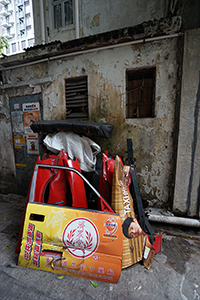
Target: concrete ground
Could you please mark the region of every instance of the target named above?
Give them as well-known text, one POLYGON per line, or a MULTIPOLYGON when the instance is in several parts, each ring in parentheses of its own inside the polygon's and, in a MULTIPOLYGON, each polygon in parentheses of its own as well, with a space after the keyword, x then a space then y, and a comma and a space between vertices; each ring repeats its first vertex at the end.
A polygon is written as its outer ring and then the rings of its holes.
POLYGON ((170 299, 171 300, 200 300, 200 230, 160 224, 151 224, 154 229, 162 229, 163 233, 162 251, 155 255, 153 263, 149 270, 139 263, 126 269, 122 270, 120 279, 117 284, 113 284, 95 281, 98 286, 94 287, 88 279, 79 278, 66 275, 60 279, 58 274, 25 268, 17 266, 18 255, 15 252, 25 201, 24 197, 17 195, 10 194, 6 195, 0 195, 0 299, 41 300, 54 299, 58 300, 65 299, 93 300, 91 299, 107 300, 111 299, 158 300, 170 299))

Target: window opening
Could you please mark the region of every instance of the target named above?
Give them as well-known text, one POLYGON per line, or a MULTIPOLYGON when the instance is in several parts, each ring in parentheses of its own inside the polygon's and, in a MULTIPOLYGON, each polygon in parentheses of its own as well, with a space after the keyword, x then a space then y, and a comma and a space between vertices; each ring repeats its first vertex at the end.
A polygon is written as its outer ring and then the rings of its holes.
POLYGON ((34 38, 32 39, 28 39, 28 47, 30 47, 34 46, 34 38))
POLYGON ((12 52, 16 52, 17 51, 16 47, 16 43, 12 43, 12 52))
POLYGON ((65 20, 65 26, 73 24, 73 12, 72 1, 68 1, 64 3, 65 20))
POLYGON ((25 49, 26 47, 26 40, 22 40, 24 41, 21 41, 22 49, 25 49))
POLYGON ((8 49, 6 49, 6 54, 10 54, 10 45, 8 49))
POLYGON ((54 29, 55 29, 73 24, 74 20, 74 16, 73 15, 74 11, 73 6, 73 0, 65 0, 67 1, 59 0, 53 0, 52 3, 53 7, 53 11, 54 29))
POLYGON ((126 114, 126 118, 150 118, 155 117, 155 80, 156 68, 148 68, 150 69, 132 70, 127 70, 126 74, 127 84, 127 93, 126 114))
POLYGON ((66 118, 69 119, 88 119, 88 93, 87 76, 82 76, 84 77, 78 77, 67 79, 65 81, 65 85, 66 105, 66 118))
POLYGON ((54 12, 53 10, 54 16, 54 28, 57 28, 62 27, 62 23, 61 8, 61 4, 58 4, 54 6, 54 12))

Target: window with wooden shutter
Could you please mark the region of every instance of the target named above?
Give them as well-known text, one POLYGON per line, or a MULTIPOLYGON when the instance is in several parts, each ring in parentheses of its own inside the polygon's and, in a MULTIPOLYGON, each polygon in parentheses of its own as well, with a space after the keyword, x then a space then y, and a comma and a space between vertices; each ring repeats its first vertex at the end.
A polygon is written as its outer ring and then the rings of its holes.
POLYGON ((126 113, 126 118, 151 118, 155 116, 155 80, 156 68, 146 68, 148 69, 134 70, 127 70, 126 74, 127 84, 127 92, 126 113))
POLYGON ((87 80, 87 76, 83 76, 85 77, 78 77, 67 79, 66 78, 65 85, 66 105, 66 118, 69 119, 88 119, 88 91, 87 80))

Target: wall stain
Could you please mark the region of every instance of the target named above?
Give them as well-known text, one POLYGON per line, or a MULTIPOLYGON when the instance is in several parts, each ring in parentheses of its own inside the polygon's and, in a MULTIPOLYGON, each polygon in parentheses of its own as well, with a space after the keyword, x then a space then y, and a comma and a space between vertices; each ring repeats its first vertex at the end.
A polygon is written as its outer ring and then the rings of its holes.
POLYGON ((194 130, 192 146, 191 161, 190 175, 189 182, 187 197, 186 205, 187 211, 187 216, 191 215, 190 214, 190 210, 191 198, 193 179, 194 173, 194 164, 196 151, 198 135, 198 123, 199 111, 200 93, 200 73, 199 75, 199 83, 196 100, 194 112, 194 130))
POLYGON ((1 113, 0 114, 0 119, 6 119, 6 115, 1 113))
POLYGON ((94 27, 98 27, 100 24, 100 14, 98 14, 94 16, 91 22, 91 26, 94 27))

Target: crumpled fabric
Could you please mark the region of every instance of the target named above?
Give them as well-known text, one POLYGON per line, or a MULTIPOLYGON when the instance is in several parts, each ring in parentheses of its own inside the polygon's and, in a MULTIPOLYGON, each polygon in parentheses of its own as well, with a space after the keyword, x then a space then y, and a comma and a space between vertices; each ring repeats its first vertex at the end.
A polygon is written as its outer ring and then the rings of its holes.
POLYGON ((62 150, 63 148, 65 152, 67 152, 69 158, 72 159, 77 158, 79 162, 81 170, 87 172, 93 172, 95 169, 96 162, 96 158, 97 154, 101 152, 101 147, 89 138, 84 136, 79 136, 79 135, 72 132, 57 132, 59 133, 52 134, 48 134, 43 141, 44 145, 48 148, 47 149, 56 154, 62 150))

